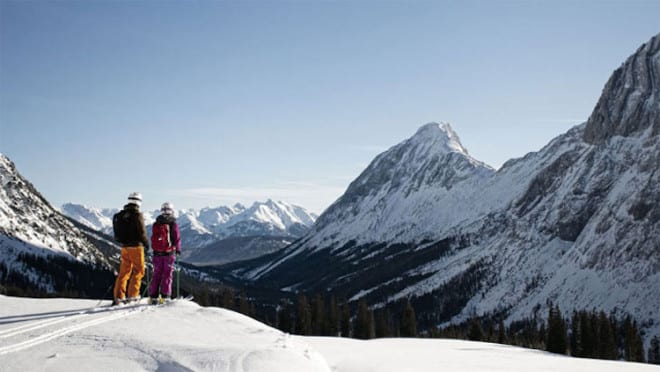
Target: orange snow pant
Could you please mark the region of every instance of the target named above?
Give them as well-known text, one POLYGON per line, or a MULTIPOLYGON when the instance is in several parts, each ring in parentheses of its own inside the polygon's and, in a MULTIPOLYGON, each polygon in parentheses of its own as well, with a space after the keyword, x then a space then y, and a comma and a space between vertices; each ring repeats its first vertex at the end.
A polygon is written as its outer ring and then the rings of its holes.
POLYGON ((131 247, 122 247, 121 252, 121 260, 120 269, 114 287, 114 298, 120 300, 126 298, 126 285, 128 281, 128 297, 139 297, 140 291, 141 281, 145 273, 144 250, 142 246, 135 246, 131 247))

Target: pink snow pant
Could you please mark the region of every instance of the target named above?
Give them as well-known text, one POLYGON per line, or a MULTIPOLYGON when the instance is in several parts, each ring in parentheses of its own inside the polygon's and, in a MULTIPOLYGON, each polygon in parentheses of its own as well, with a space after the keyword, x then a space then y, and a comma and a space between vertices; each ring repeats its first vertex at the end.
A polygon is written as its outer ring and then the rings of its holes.
POLYGON ((149 296, 153 298, 158 297, 159 293, 163 296, 171 296, 171 291, 173 268, 175 257, 174 255, 164 256, 159 256, 153 255, 153 261, 154 271, 153 276, 149 290, 149 296))

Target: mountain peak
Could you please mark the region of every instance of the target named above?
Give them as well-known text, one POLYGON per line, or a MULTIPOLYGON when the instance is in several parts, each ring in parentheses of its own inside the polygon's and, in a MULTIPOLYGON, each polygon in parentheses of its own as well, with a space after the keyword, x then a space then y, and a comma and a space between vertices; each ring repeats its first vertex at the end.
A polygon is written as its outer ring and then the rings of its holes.
POLYGON ((614 136, 620 136, 627 137, 642 133, 648 128, 652 128, 652 135, 660 134, 660 60, 660 34, 657 34, 641 47, 622 64, 612 75, 604 87, 603 92, 588 121, 584 136, 586 142, 594 144, 602 143, 614 136))
POLYGON ((466 148, 462 145, 458 136, 449 123, 439 122, 441 123, 431 122, 420 127, 411 139, 414 142, 430 143, 434 145, 438 145, 446 151, 449 152, 458 152, 466 154, 468 153, 466 148))

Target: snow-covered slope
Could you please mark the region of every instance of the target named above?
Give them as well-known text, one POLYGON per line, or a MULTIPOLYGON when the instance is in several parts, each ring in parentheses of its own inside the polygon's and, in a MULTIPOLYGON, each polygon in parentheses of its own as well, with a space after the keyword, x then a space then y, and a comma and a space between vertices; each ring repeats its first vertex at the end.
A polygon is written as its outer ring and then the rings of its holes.
POLYGON ((379 155, 320 218, 307 235, 274 258, 253 261, 230 273, 236 277, 289 290, 330 291, 354 300, 364 297, 381 307, 409 296, 427 324, 466 320, 470 315, 509 314, 509 321, 529 316, 552 300, 565 311, 594 308, 628 314, 642 322, 649 335, 660 333, 660 194, 660 35, 655 36, 614 72, 589 120, 554 139, 540 151, 509 161, 497 172, 470 157, 447 124, 426 124, 412 137, 379 155))
POLYGON ((112 268, 105 256, 66 218, 53 208, 38 192, 34 187, 19 174, 14 165, 6 156, 0 154, 0 222, 0 262, 4 264, 3 270, 13 275, 13 284, 31 285, 44 291, 51 292, 63 289, 56 286, 56 280, 53 276, 67 261, 103 271, 110 271, 112 268), (43 267, 34 260, 42 259, 50 262, 50 267, 43 267), (64 260, 56 260, 52 257, 58 257, 64 260))
POLYGON ((246 207, 239 203, 238 203, 231 207, 227 206, 223 206, 212 208, 210 207, 204 208, 197 212, 194 212, 199 220, 209 231, 213 231, 217 233, 222 233, 224 226, 234 217, 240 214, 246 210, 246 207))
POLYGON ((188 253, 184 261, 199 266, 220 265, 232 262, 246 260, 258 257, 278 251, 292 243, 295 238, 284 236, 251 236, 247 237, 233 237, 225 238, 188 253))
POLYGON ((3 237, 3 242, 16 241, 27 243, 25 249, 31 253, 42 254, 57 254, 91 262, 104 261, 67 219, 62 216, 36 191, 34 187, 19 174, 14 165, 6 156, 0 154, 0 182, 3 186, 0 190, 0 232, 3 237))
POLYGON ((100 231, 106 234, 112 234, 112 218, 115 213, 117 213, 118 209, 97 209, 83 205, 79 205, 70 203, 65 203, 61 208, 62 213, 67 216, 94 230, 100 231))
POLYGON ((349 339, 291 336, 244 316, 221 308, 203 308, 191 302, 180 301, 159 307, 141 306, 118 308, 96 308, 97 301, 61 299, 31 299, 0 296, 0 371, 37 371, 68 372, 74 370, 113 371, 188 371, 267 372, 365 372, 437 371, 440 365, 443 371, 464 372, 506 371, 623 372, 659 371, 657 366, 633 363, 571 358, 538 351, 487 343, 436 339, 386 339, 363 341, 349 339))

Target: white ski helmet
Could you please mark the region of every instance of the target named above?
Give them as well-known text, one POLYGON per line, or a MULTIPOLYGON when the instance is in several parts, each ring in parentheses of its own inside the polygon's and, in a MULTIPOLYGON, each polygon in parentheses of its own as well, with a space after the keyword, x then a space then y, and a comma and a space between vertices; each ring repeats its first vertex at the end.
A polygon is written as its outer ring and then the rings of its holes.
POLYGON ((128 204, 134 204, 138 206, 138 207, 141 206, 142 199, 142 195, 138 192, 134 192, 128 195, 128 204))
POLYGON ((168 215, 172 215, 174 213, 174 209, 173 204, 169 202, 166 202, 162 204, 161 209, 162 214, 168 215))

